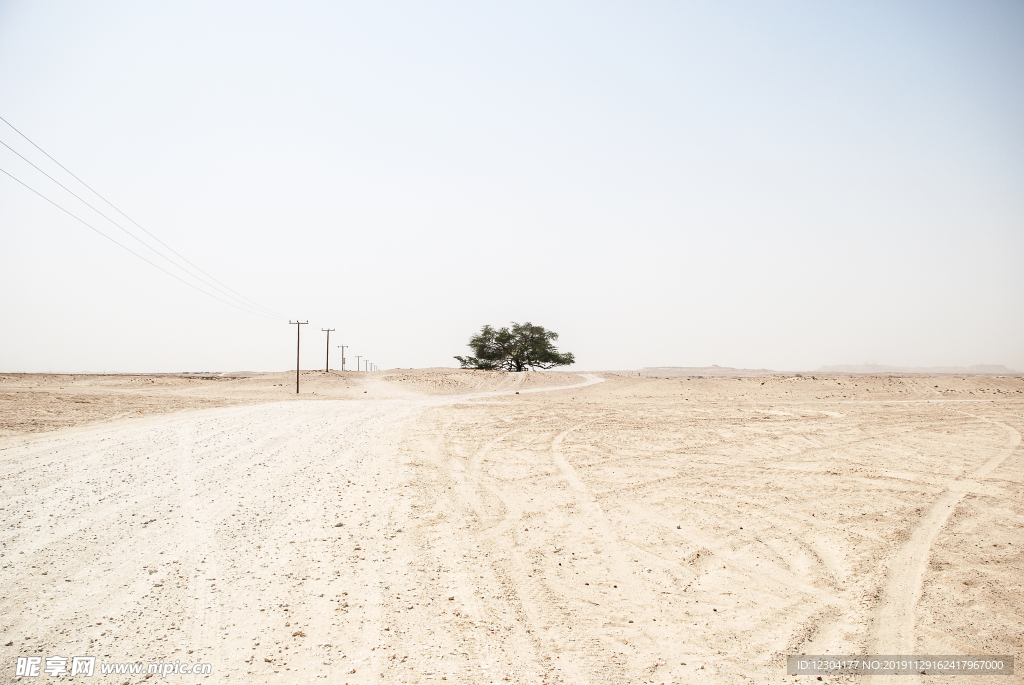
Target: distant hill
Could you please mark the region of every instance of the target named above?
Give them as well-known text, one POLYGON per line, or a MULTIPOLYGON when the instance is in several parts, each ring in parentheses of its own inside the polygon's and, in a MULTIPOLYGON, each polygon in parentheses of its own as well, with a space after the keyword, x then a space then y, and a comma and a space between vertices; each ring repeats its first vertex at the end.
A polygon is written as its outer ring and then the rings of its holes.
POLYGON ((776 375, 782 373, 766 369, 739 369, 731 367, 723 367, 716 365, 708 367, 645 367, 640 372, 641 376, 650 377, 670 378, 689 377, 702 377, 706 378, 717 377, 750 377, 776 375))
POLYGON ((975 365, 967 367, 910 367, 865 364, 861 365, 846 365, 822 366, 817 372, 826 373, 879 374, 894 373, 935 374, 970 375, 1019 375, 1019 373, 1003 365, 975 365))
MULTIPOLYGON (((912 374, 983 375, 1016 376, 1023 375, 1003 365, 977 365, 966 367, 910 367, 864 364, 862 365, 842 365, 824 366, 813 372, 807 371, 800 372, 805 375, 812 373, 827 374, 858 374, 863 375, 912 374)), ((681 378, 694 377, 713 378, 774 376, 783 375, 800 375, 792 371, 776 371, 768 369, 743 369, 713 365, 708 367, 645 367, 639 371, 640 376, 658 378, 681 378)))

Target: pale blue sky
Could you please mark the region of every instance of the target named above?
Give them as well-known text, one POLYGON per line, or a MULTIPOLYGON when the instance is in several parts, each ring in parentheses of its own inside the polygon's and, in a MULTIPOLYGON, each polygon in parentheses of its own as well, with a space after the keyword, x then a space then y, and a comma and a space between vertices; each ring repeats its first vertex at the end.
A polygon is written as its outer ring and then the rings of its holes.
MULTIPOLYGON (((1004 364, 1024 371, 1024 3, 391 3, 35 2, 0 1, 0 114, 144 226, 232 288, 278 312, 312 322, 304 329, 303 368, 323 363, 323 327, 384 367, 450 365, 479 325, 529 320, 560 332, 562 345, 587 369, 710 364, 797 370, 842 363, 925 365, 1004 364)), ((240 312, 202 295, 130 256, 0 174, 0 371, 285 370, 294 364, 294 326, 240 312)), ((1 146, 0 166, 110 233, 117 232, 1 146)), ((45 159, 0 122, 0 139, 48 169, 45 159)))

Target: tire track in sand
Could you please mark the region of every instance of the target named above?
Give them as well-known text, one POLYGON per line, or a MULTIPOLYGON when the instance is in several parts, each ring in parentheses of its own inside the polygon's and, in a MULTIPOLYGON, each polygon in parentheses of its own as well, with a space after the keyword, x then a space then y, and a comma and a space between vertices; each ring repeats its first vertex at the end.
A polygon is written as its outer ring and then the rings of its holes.
MULTIPOLYGON (((552 459, 572 492, 576 506, 584 513, 583 518, 590 526, 594 554, 603 561, 608 583, 622 589, 625 602, 619 604, 631 607, 628 614, 644 618, 633 626, 629 641, 637 646, 644 645, 640 651, 648 657, 645 663, 632 661, 629 683, 639 677, 650 682, 657 682, 650 677, 661 667, 676 662, 681 653, 696 654, 705 651, 678 631, 664 629, 666 622, 671 620, 665 612, 661 597, 638 576, 630 566, 631 554, 627 554, 623 544, 630 545, 615 528, 598 499, 582 480, 565 455, 563 445, 569 435, 604 417, 598 417, 573 426, 559 433, 552 442, 550 449, 552 459), (653 619, 652 623, 647 624, 647 618, 653 619)), ((607 663, 607 643, 591 638, 585 647, 590 663, 607 663)))
POLYGON ((551 445, 552 457, 574 494, 578 506, 585 512, 587 520, 591 522, 604 541, 606 551, 605 556, 610 569, 618 584, 623 584, 628 600, 639 609, 653 611, 657 605, 643 589, 635 575, 629 567, 618 541, 619 537, 612 528, 602 508, 593 495, 580 479, 575 470, 567 461, 562 450, 563 441, 568 434, 585 426, 592 422, 588 421, 563 431, 554 438, 551 445))
POLYGON ((475 537, 492 548, 496 564, 494 569, 499 580, 505 587, 519 620, 530 627, 522 634, 516 636, 520 649, 530 652, 522 657, 532 663, 535 669, 545 674, 543 679, 546 683, 556 679, 576 685, 588 685, 589 681, 579 670, 573 660, 557 664, 550 656, 563 653, 564 646, 558 638, 558 627, 566 622, 566 617, 557 610, 558 596, 529 570, 533 567, 522 551, 507 534, 522 514, 520 507, 485 475, 480 470, 487 453, 503 440, 530 427, 522 426, 503 433, 480 448, 469 462, 471 470, 460 470, 461 462, 452 458, 450 477, 459 485, 463 500, 472 512, 480 528, 475 537), (506 516, 496 525, 485 528, 486 508, 474 484, 491 494, 504 506, 506 516))
POLYGON ((976 470, 953 481, 934 502, 911 533, 910 538, 895 555, 889 568, 880 606, 877 610, 873 628, 872 645, 875 654, 913 654, 916 644, 914 629, 915 609, 922 592, 922 581, 927 568, 931 547, 958 503, 980 479, 988 475, 997 468, 1017 449, 1021 442, 1021 434, 1006 423, 976 416, 981 421, 1006 428, 1010 435, 1009 444, 976 470))

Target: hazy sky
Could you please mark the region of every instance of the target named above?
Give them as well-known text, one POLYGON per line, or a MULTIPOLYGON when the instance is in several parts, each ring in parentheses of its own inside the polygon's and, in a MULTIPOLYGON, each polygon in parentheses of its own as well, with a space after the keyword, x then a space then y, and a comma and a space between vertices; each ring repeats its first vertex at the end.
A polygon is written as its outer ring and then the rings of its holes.
MULTIPOLYGON (((915 365, 1003 364, 1024 371, 1024 4, 1017 2, 572 2, 554 3, 64 2, 0 0, 0 114, 123 211, 216 278, 286 319, 258 318, 205 296, 133 257, 0 173, 0 371, 179 371, 294 369, 294 318, 311 321, 303 330, 303 369, 323 364, 324 329, 383 367, 450 365, 479 326, 529 320, 556 330, 581 369, 621 369, 652 365, 723 365, 797 370, 844 363, 915 365)), ((144 250, 2 146, 0 167, 138 252, 144 250)), ((82 195, 76 183, 0 121, 0 139, 82 195)))

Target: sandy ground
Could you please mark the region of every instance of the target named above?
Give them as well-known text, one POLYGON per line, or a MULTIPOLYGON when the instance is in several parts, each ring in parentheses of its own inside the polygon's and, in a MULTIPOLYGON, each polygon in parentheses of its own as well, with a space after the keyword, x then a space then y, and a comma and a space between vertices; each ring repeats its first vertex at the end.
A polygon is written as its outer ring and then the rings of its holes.
POLYGON ((136 420, 171 412, 265 402, 329 399, 376 399, 408 396, 409 391, 430 395, 469 393, 474 391, 527 388, 576 382, 580 379, 572 373, 507 375, 484 372, 442 369, 412 371, 372 372, 302 371, 299 381, 300 394, 296 394, 295 372, 179 375, 175 374, 140 375, 122 374, 95 375, 83 374, 0 374, 0 437, 45 432, 103 421, 136 420))
MULTIPOLYGON (((169 675, 174 682, 335 683, 687 683, 818 682, 814 676, 785 676, 786 653, 1010 654, 1024 657, 1024 380, 993 377, 654 379, 608 374, 501 374, 431 370, 349 375, 308 373, 298 399, 286 373, 236 378, 4 376, 0 389, 0 665, 11 682, 17 656, 94 655, 101 662, 205 662, 214 665, 211 677, 169 675)), ((1021 682, 1020 675, 946 679, 952 682, 1021 682)), ((97 676, 97 681, 138 683, 144 675, 97 676)))

